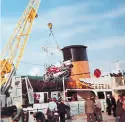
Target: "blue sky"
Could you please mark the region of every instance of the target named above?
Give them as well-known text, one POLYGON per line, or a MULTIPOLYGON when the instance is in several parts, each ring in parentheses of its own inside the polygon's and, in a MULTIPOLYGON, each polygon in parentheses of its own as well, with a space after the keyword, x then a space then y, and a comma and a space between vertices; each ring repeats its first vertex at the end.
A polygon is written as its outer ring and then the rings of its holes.
MULTIPOLYGON (((98 68, 103 72, 109 72, 114 66, 113 62, 120 59, 122 69, 125 69, 125 0, 41 0, 41 3, 38 12, 39 17, 35 20, 30 37, 27 44, 22 61, 43 65, 47 61, 50 63, 58 63, 62 58, 62 53, 55 48, 55 44, 52 38, 48 37, 49 31, 47 24, 51 21, 53 24, 53 32, 57 41, 61 48, 68 45, 76 44, 80 44, 88 46, 87 51, 91 70, 98 68), (42 49, 42 45, 46 43, 47 40, 52 46, 49 45, 49 52, 55 54, 52 56, 46 54, 42 49)), ((2 20, 1 23, 2 31, 1 35, 2 39, 1 43, 2 47, 6 44, 18 20, 21 16, 29 1, 30 0, 3 0, 1 8, 1 16, 2 20)), ((34 65, 30 65, 22 63, 21 62, 18 70, 18 74, 43 74, 44 70, 43 66, 34 65)))

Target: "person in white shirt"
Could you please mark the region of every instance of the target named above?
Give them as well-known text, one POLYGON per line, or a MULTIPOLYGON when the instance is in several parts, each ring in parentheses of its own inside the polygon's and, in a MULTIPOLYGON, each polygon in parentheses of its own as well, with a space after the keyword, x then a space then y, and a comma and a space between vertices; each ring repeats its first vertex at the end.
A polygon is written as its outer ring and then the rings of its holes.
POLYGON ((48 105, 48 109, 51 111, 55 111, 53 110, 57 111, 57 105, 54 98, 53 99, 52 101, 51 99, 48 105))
POLYGON ((102 117, 101 106, 101 102, 96 95, 95 100, 95 112, 96 110, 97 119, 98 121, 102 121, 102 117))
POLYGON ((54 121, 55 117, 54 119, 54 113, 58 111, 57 109, 57 105, 55 101, 54 102, 55 99, 53 97, 53 101, 51 98, 49 101, 48 105, 47 114, 48 122, 50 122, 54 121))

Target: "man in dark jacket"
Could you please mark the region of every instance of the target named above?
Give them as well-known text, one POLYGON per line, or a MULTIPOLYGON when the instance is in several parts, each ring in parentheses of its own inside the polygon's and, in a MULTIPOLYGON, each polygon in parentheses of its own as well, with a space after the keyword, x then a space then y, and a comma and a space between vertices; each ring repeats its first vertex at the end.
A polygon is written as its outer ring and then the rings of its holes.
POLYGON ((116 106, 116 122, 120 122, 120 118, 122 114, 123 110, 122 105, 122 99, 120 95, 119 94, 116 106))
POLYGON ((64 103, 60 100, 59 100, 57 108, 58 108, 58 112, 60 117, 60 122, 65 122, 65 117, 66 107, 64 103))
POLYGON ((116 101, 114 97, 112 95, 111 100, 112 104, 113 116, 116 117, 116 101))
POLYGON ((111 99, 110 94, 108 94, 106 100, 107 105, 107 109, 108 115, 111 115, 112 104, 112 100, 111 99))
POLYGON ((120 118, 120 122, 125 122, 125 93, 123 93, 122 96, 122 106, 123 110, 122 114, 120 118))

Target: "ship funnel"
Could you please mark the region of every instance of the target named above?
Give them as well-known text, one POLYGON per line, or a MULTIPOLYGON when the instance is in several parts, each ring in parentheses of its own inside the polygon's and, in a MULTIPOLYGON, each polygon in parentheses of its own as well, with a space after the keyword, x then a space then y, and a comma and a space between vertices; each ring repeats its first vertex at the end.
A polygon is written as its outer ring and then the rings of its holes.
POLYGON ((88 64, 87 50, 86 52, 87 46, 79 45, 70 45, 72 46, 67 46, 62 49, 63 57, 64 61, 71 60, 72 60, 73 68, 72 67, 72 72, 70 77, 70 81, 73 81, 71 82, 73 83, 69 82, 70 85, 67 86, 70 86, 72 88, 84 88, 82 87, 87 85, 84 84, 83 86, 83 82, 81 85, 81 82, 78 80, 81 78, 90 78, 89 63, 88 64))

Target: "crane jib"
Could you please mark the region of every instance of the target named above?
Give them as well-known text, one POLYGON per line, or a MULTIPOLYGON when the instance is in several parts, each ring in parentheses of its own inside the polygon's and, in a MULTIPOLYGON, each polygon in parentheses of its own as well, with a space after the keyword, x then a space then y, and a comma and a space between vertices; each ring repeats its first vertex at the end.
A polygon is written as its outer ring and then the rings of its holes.
POLYGON ((9 75, 12 74, 13 70, 13 68, 17 69, 20 63, 22 57, 30 34, 34 20, 38 17, 37 12, 40 4, 40 0, 30 0, 27 6, 18 22, 10 38, 2 51, 0 58, 0 72, 1 76, 0 81, 0 90, 3 85, 6 86, 6 85, 8 81, 14 75, 9 75))

